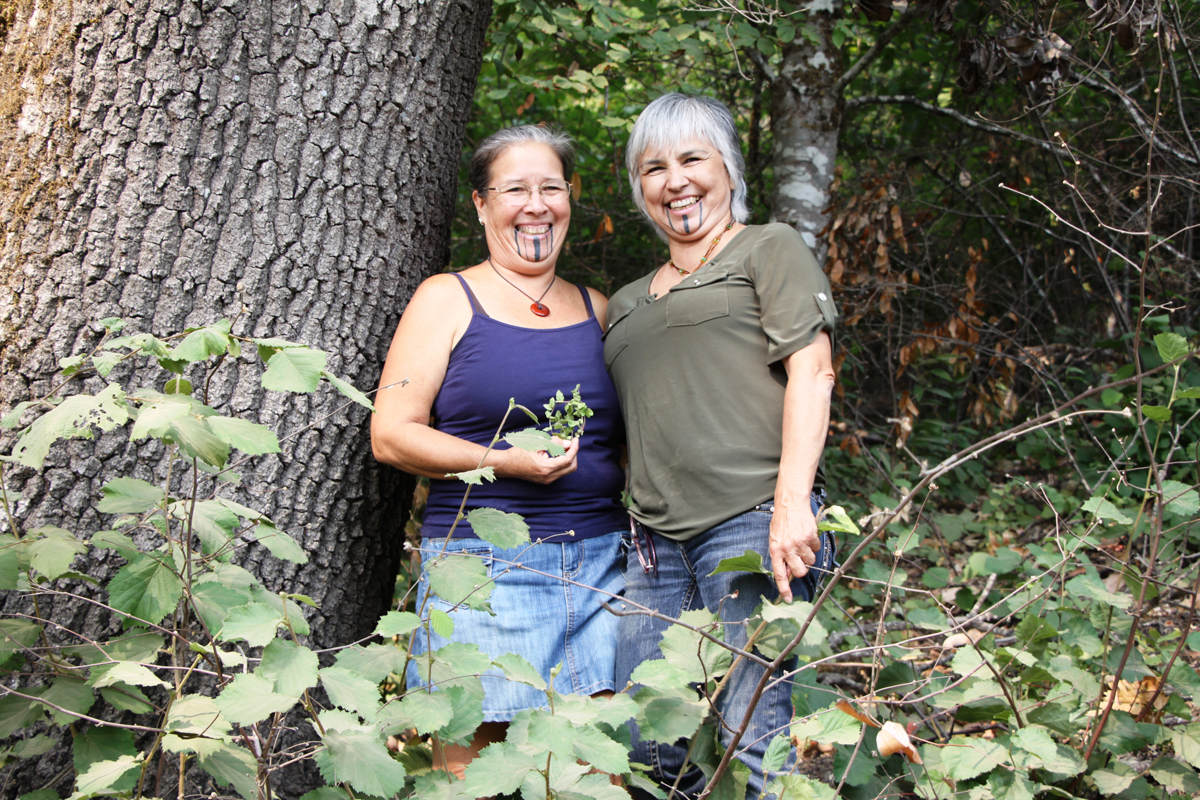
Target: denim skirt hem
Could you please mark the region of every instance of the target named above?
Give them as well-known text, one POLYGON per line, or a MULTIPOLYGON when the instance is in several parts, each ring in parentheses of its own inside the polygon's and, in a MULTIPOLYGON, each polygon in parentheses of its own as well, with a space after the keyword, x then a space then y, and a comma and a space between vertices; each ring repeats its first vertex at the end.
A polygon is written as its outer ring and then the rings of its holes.
MULTIPOLYGON (((424 567, 418 589, 417 608, 444 610, 455 624, 450 639, 427 634, 423 626, 414 632, 413 655, 424 653, 431 642, 435 650, 450 643, 472 643, 493 660, 510 652, 525 658, 549 684, 553 668, 562 665, 552 684, 556 693, 589 695, 614 689, 618 619, 600 605, 624 589, 620 531, 574 542, 531 544, 509 549, 498 548, 480 539, 453 539, 446 548, 447 556, 481 558, 494 585, 489 602, 496 616, 451 605, 435 595, 426 602, 427 577, 424 567)), ((546 693, 528 685, 507 680, 496 667, 480 676, 484 687, 483 722, 508 722, 524 709, 547 707, 546 693)), ((444 540, 424 540, 421 552, 426 565, 441 553, 444 540)), ((407 682, 409 689, 429 686, 414 660, 408 667, 407 682)))

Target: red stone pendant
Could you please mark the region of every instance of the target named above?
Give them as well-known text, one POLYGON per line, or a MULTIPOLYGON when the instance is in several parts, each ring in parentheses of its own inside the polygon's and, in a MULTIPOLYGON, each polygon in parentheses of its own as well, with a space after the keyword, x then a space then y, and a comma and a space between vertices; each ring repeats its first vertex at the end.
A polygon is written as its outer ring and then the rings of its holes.
POLYGON ((532 313, 540 317, 546 317, 550 315, 550 309, 545 305, 540 302, 535 301, 530 307, 532 313))

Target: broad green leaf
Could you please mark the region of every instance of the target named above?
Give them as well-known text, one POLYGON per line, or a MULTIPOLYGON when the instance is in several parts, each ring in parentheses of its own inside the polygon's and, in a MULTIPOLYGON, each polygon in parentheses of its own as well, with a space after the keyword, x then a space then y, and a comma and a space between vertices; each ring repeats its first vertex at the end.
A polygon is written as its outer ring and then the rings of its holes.
POLYGON ((268 643, 263 652, 261 662, 254 674, 264 678, 272 683, 274 691, 287 696, 300 697, 305 690, 317 685, 319 662, 316 653, 306 647, 301 646, 290 640, 277 638, 268 643))
POLYGON ((324 749, 317 754, 316 761, 323 777, 330 783, 347 783, 358 792, 379 797, 392 797, 404 788, 406 774, 403 766, 391 757, 386 749, 380 736, 360 731, 327 731, 322 738, 324 749))
POLYGON ((108 585, 110 603, 116 611, 130 616, 122 618, 124 626, 129 627, 141 620, 155 625, 175 609, 182 595, 183 583, 168 565, 156 558, 149 556, 141 556, 120 569, 108 585))
POLYGON ((763 567, 762 555, 752 550, 745 550, 742 556, 727 558, 720 561, 717 566, 709 576, 724 572, 748 572, 752 573, 770 575, 771 571, 763 567))
POLYGON ((777 772, 783 768, 791 748, 791 742, 788 736, 784 734, 778 734, 773 738, 764 755, 762 765, 765 773, 777 772))
POLYGON ((142 480, 128 477, 119 477, 108 482, 102 488, 103 497, 95 506, 100 513, 123 514, 140 514, 160 504, 165 496, 161 488, 142 480))
POLYGON ((987 788, 994 800, 1034 800, 1035 795, 1043 788, 1028 779, 1022 772, 1015 770, 997 770, 988 776, 987 788))
POLYGON ((14 429, 19 423, 21 418, 26 411, 39 404, 33 401, 22 401, 15 406, 11 411, 0 418, 0 427, 7 429, 14 429))
MULTIPOLYGON (((76 734, 73 741, 73 760, 75 771, 79 774, 85 773, 96 764, 113 761, 123 757, 137 755, 137 750, 132 731, 115 728, 92 726, 76 734)), ((137 774, 133 773, 126 777, 115 782, 113 788, 119 791, 130 791, 136 784, 137 774)))
POLYGON ((637 720, 642 736, 654 740, 664 742, 673 742, 681 738, 690 737, 700 725, 707 713, 707 704, 703 702, 689 702, 677 697, 653 697, 643 702, 642 695, 647 693, 643 690, 635 698, 640 707, 637 720))
POLYGON ((140 553, 136 545, 128 535, 115 530, 101 530, 92 535, 91 545, 100 549, 115 549, 125 560, 134 560, 140 553))
POLYGON ((232 326, 228 320, 220 320, 212 325, 192 331, 171 352, 169 356, 172 360, 191 362, 203 361, 212 355, 221 355, 228 351, 236 357, 241 352, 229 335, 232 326))
POLYGON ((451 639, 455 627, 453 618, 447 613, 437 608, 430 609, 429 622, 430 628, 434 634, 445 639, 451 639))
POLYGON ((284 619, 279 610, 261 602, 253 602, 230 609, 218 637, 221 641, 235 641, 239 639, 245 639, 249 645, 255 647, 264 646, 275 638, 277 627, 284 624, 284 619))
POLYGON ((18 586, 18 581, 22 568, 22 561, 27 561, 27 550, 28 546, 26 542, 16 540, 11 534, 0 534, 0 590, 15 590, 18 586))
POLYGON ((1169 332, 1156 335, 1154 341, 1159 355, 1163 362, 1166 363, 1183 358, 1188 354, 1189 348, 1186 339, 1178 334, 1169 332))
MULTIPOLYGON (((33 758, 43 755, 56 747, 58 742, 44 734, 40 734, 35 737, 18 741, 13 746, 13 755, 20 759, 33 758)), ((58 795, 54 793, 54 800, 58 800, 58 795)))
POLYGON ((1163 496, 1167 503, 1166 508, 1171 512, 1182 515, 1193 515, 1200 511, 1200 494, 1188 485, 1175 480, 1166 480, 1162 481, 1163 489, 1163 496))
POLYGON ((563 447, 554 442, 550 434, 543 430, 535 428, 530 428, 522 430, 509 432, 503 437, 505 441, 514 447, 531 452, 538 452, 545 451, 552 457, 561 456, 565 451, 563 447))
POLYGON ((524 752, 540 756, 547 753, 557 758, 566 758, 572 754, 574 741, 576 736, 576 728, 563 718, 552 715, 542 709, 526 709, 519 712, 509 724, 506 740, 511 742, 524 752))
POLYGON ((1200 723, 1194 723, 1183 728, 1172 730, 1171 737, 1176 755, 1180 756, 1195 768, 1200 769, 1200 723))
POLYGON ((1129 607, 1133 602, 1133 596, 1127 593, 1119 594, 1108 591, 1103 582, 1096 575, 1077 575, 1066 583, 1065 587, 1069 592, 1096 600, 1112 607, 1123 610, 1129 607))
POLYGON ((336 666, 356 672, 373 683, 380 683, 391 673, 402 674, 405 666, 406 656, 405 650, 388 642, 381 644, 373 644, 365 647, 355 646, 342 650, 334 661, 336 666))
POLYGON ((1055 742, 1047 731, 1039 728, 1025 727, 1014 733, 1011 739, 1013 744, 1031 754, 1041 761, 1044 768, 1053 773, 1066 776, 1074 776, 1086 769, 1086 765, 1078 753, 1055 742))
POLYGON ((1107 768, 1094 771, 1089 776, 1103 797, 1114 797, 1129 788, 1138 777, 1138 773, 1120 761, 1112 760, 1107 768))
POLYGON ((595 727, 587 726, 575 729, 574 741, 572 751, 576 758, 606 773, 619 775, 629 771, 629 753, 625 746, 609 737, 595 727))
POLYGON ((320 350, 303 347, 279 349, 270 357, 267 368, 261 379, 263 388, 273 391, 300 393, 309 393, 315 391, 320 381, 327 359, 327 354, 320 350))
POLYGON ((373 412, 375 410, 371 401, 368 396, 346 381, 323 369, 321 373, 342 395, 373 412))
POLYGON ((802 775, 780 775, 769 783, 767 787, 767 793, 789 800, 836 800, 837 795, 834 788, 825 784, 802 775))
POLYGON ((1143 404, 1141 410, 1144 416, 1153 421, 1162 423, 1170 421, 1172 414, 1169 408, 1161 405, 1143 404))
MULTIPOLYGON (((492 665, 491 659, 474 644, 460 642, 449 644, 432 652, 432 682, 440 686, 479 684, 479 679, 473 676, 486 672, 492 665)), ((422 661, 421 675, 427 677, 429 674, 428 662, 422 661)))
MULTIPOLYGON (((331 786, 322 786, 300 796, 299 800, 351 800, 350 796, 344 788, 331 786)), ((442 774, 438 772, 438 777, 434 781, 439 787, 443 785, 449 786, 442 774)), ((419 791, 414 796, 423 798, 427 796, 419 791)), ((449 793, 444 800, 456 800, 449 793)), ((433 778, 427 775, 422 777, 433 778)), ((442 800, 440 797, 435 800, 442 800)))
POLYGON ((217 752, 228 738, 231 726, 221 715, 219 708, 212 698, 194 694, 184 696, 174 701, 168 714, 162 746, 172 752, 194 752, 202 756, 217 752))
POLYGON ((432 734, 451 721, 453 714, 451 698, 442 692, 411 691, 399 701, 400 710, 412 720, 413 727, 422 735, 432 734))
POLYGON ((68 725, 79 721, 79 716, 88 714, 96 701, 92 687, 83 679, 67 676, 60 676, 41 694, 40 701, 53 718, 56 724, 68 725))
POLYGON ((167 396, 159 400, 142 405, 130 434, 130 440, 137 441, 150 437, 160 438, 167 435, 171 428, 172 424, 188 415, 191 409, 189 405, 167 396))
POLYGON ((965 780, 976 777, 1009 763, 1006 749, 1000 744, 992 740, 959 736, 955 736, 941 752, 941 761, 943 769, 956 780, 965 780))
POLYGON ((249 597, 245 592, 225 586, 214 580, 195 584, 190 595, 192 607, 212 635, 220 633, 232 609, 247 604, 249 597))
POLYGON ((984 552, 975 552, 968 559, 968 566, 973 575, 988 575, 995 574, 1000 575, 1012 572, 1019 568, 1023 556, 1010 548, 999 548, 994 555, 984 552))
POLYGON ((243 419, 220 416, 210 416, 205 420, 213 433, 231 447, 249 455, 257 455, 280 452, 279 442, 275 433, 266 426, 243 419))
POLYGON ((121 683, 139 686, 157 686, 170 687, 169 683, 159 678, 145 666, 139 663, 127 661, 119 661, 114 664, 94 667, 88 683, 96 689, 121 683))
MULTIPOLYGON (((663 635, 659 647, 665 659, 678 669, 685 671, 688 683, 710 680, 720 677, 730 668, 733 656, 731 652, 694 631, 682 626, 672 625, 663 635)), ((712 627, 710 632, 720 637, 719 616, 702 609, 684 612, 680 620, 696 628, 712 627)))
POLYGON ((858 535, 862 532, 842 506, 831 506, 824 509, 824 513, 818 523, 818 530, 841 532, 854 535, 858 535))
POLYGON ((861 739, 863 724, 851 716, 836 708, 831 708, 820 712, 811 718, 793 723, 791 727, 791 735, 800 740, 808 740, 823 744, 835 744, 854 745, 861 739))
POLYGON ((193 504, 186 501, 173 502, 168 508, 171 516, 185 525, 190 521, 193 533, 200 539, 203 552, 210 554, 226 549, 230 540, 240 524, 240 518, 222 504, 214 500, 202 500, 193 504))
POLYGON ((628 694, 621 693, 606 699, 574 695, 560 696, 555 704, 555 713, 576 725, 601 723, 615 729, 637 715, 638 705, 628 694))
POLYGON ((32 647, 38 640, 42 629, 40 625, 32 620, 14 619, 0 619, 0 668, 4 667, 14 656, 21 654, 28 648, 32 647))
POLYGON ((233 681, 225 687, 215 701, 223 717, 231 723, 245 725, 259 722, 274 714, 288 711, 297 703, 298 695, 286 695, 275 692, 272 681, 255 674, 241 673, 234 677, 233 681))
POLYGON ((1133 752, 1166 739, 1171 735, 1166 728, 1148 723, 1138 723, 1130 714, 1115 709, 1110 715, 1099 742, 1102 747, 1117 755, 1133 752))
POLYGON ((244 748, 225 743, 201 755, 199 763, 201 768, 215 779, 220 786, 231 786, 246 800, 256 800, 259 796, 257 784, 257 763, 253 755, 244 748))
POLYGON ((106 687, 99 690, 103 699, 115 708, 126 711, 130 711, 136 714, 146 714, 154 710, 154 706, 150 702, 148 697, 138 688, 123 683, 112 687, 106 687))
POLYGON ((1101 519, 1127 525, 1132 524, 1132 520, 1109 501, 1100 495, 1091 498, 1082 505, 1082 510, 1093 513, 1101 519))
POLYGON ((466 519, 476 534, 480 538, 502 549, 517 547, 530 541, 528 526, 520 515, 485 507, 475 509, 467 513, 466 519))
POLYGON ((319 671, 320 680, 329 696, 330 701, 336 706, 354 712, 367 719, 372 718, 382 701, 380 695, 378 686, 360 675, 344 668, 330 667, 319 671))
POLYGON ((259 521, 254 530, 255 539, 261 544, 276 558, 299 564, 304 564, 308 563, 308 557, 303 548, 288 534, 279 530, 272 524, 266 521, 259 521))
POLYGON ((494 468, 490 466, 485 467, 458 473, 447 473, 446 478, 455 478, 469 485, 481 485, 484 480, 491 482, 495 481, 494 468))
POLYGON ((98 794, 113 794, 133 788, 131 778, 135 780, 140 762, 140 755, 124 755, 113 760, 93 762, 87 770, 79 774, 76 780, 76 789, 70 800, 89 797, 98 794), (125 782, 131 785, 125 786, 125 782))
POLYGON ((207 419, 202 419, 189 415, 173 422, 170 427, 167 437, 178 445, 186 456, 196 458, 209 465, 219 468, 225 467, 231 450, 228 444, 216 436, 208 425, 207 419))
POLYGON ((415 613, 390 611, 381 618, 374 631, 376 635, 388 637, 406 634, 417 628, 420 624, 420 619, 415 613))
POLYGON ((695 698, 695 692, 690 685, 695 670, 677 666, 664 659, 645 660, 635 668, 630 678, 634 683, 652 688, 663 694, 676 696, 689 700, 695 698))
POLYGON ((515 793, 521 786, 529 772, 541 768, 534 757, 518 750, 515 745, 506 742, 492 744, 483 749, 467 768, 463 786, 469 797, 481 797, 496 796, 515 793))
POLYGON ((433 560, 427 567, 430 591, 451 606, 465 605, 473 610, 483 610, 495 585, 489 580, 487 566, 480 559, 467 556, 448 556, 433 560))
POLYGON ((73 395, 34 421, 22 434, 12 452, 12 457, 24 465, 40 470, 52 444, 62 438, 93 438, 92 426, 98 427, 107 433, 128 421, 129 415, 125 400, 125 394, 119 385, 111 384, 97 395, 73 395))
POLYGON ((1181 792, 1187 795, 1194 796, 1200 792, 1200 779, 1195 770, 1189 767, 1178 760, 1166 755, 1162 755, 1152 765, 1150 771, 1151 776, 1160 784, 1169 789, 1181 792))
POLYGON ((31 568, 52 580, 57 578, 69 570, 76 556, 87 552, 88 548, 86 544, 77 540, 70 532, 57 527, 47 526, 29 532, 29 536, 41 536, 27 546, 31 568))
POLYGON ((302 636, 307 635, 312 632, 304 614, 303 609, 291 599, 282 597, 276 593, 268 591, 256 580, 247 588, 252 602, 259 603, 272 607, 279 613, 281 620, 286 617, 295 633, 302 636))
POLYGON ((1176 395, 1176 399, 1200 399, 1200 387, 1192 387, 1177 391, 1176 395))
POLYGON ((495 665, 501 668, 508 679, 529 685, 540 691, 544 691, 547 687, 547 683, 534 667, 525 658, 513 653, 507 653, 494 660, 495 665))
MULTIPOLYGON (((5 739, 24 728, 43 718, 42 708, 38 705, 37 701, 11 695, 0 697, 0 739, 5 739)), ((25 690, 25 694, 34 695, 41 694, 40 690, 25 690)))

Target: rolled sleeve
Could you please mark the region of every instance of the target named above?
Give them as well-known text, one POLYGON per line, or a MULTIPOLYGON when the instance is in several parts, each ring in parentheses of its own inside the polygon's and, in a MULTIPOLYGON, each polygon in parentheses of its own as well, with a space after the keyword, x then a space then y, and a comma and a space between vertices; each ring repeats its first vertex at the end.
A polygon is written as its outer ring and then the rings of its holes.
POLYGON ((820 269, 812 253, 798 232, 786 224, 777 223, 767 226, 747 267, 759 301, 762 327, 768 341, 768 363, 774 363, 812 343, 821 331, 827 331, 836 347, 835 331, 838 313, 827 278, 820 269))

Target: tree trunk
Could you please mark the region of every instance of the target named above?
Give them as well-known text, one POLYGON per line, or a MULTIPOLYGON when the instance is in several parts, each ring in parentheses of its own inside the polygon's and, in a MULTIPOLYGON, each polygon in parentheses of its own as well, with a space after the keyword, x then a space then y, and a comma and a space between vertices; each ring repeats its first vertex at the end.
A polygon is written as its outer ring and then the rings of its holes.
MULTIPOLYGON (((229 317, 235 334, 284 337, 329 351, 329 369, 363 389, 373 388, 397 319, 418 282, 446 265, 462 138, 469 113, 490 10, 488 0, 199 0, 17 0, 6 5, 0 29, 0 409, 46 393, 53 385, 59 358, 90 349, 102 335, 98 319, 122 316, 131 330, 164 335, 229 317)), ((371 457, 365 411, 326 389, 314 395, 265 395, 259 386, 260 365, 245 357, 217 372, 207 389, 210 406, 270 425, 283 439, 283 454, 258 458, 242 471, 242 489, 224 494, 262 511, 303 544, 311 559, 303 568, 281 563, 253 545, 238 557, 270 586, 309 595, 321 606, 310 614, 313 647, 341 645, 366 635, 392 599, 411 487, 397 472, 379 467, 371 457)), ((153 479, 155 446, 130 447, 125 436, 105 436, 96 441, 56 445, 42 473, 7 472, 9 489, 22 492, 18 516, 27 527, 51 523, 85 534, 108 526, 93 508, 104 482, 121 474, 153 479)), ((50 613, 69 629, 94 635, 113 628, 108 616, 85 604, 58 602, 50 613)), ((37 788, 65 760, 24 770, 14 794, 37 788)), ((85 564, 77 567, 105 577, 121 562, 85 564)), ((151 370, 133 378, 161 383, 161 373, 151 370)), ((8 597, 5 611, 22 607, 20 598, 8 597)), ((199 388, 207 376, 188 375, 199 388)))
POLYGON ((841 92, 833 90, 843 71, 841 54, 832 41, 833 26, 838 12, 831 3, 817 2, 808 10, 808 21, 820 42, 816 43, 801 35, 784 47, 779 73, 772 85, 772 133, 774 141, 775 192, 772 207, 772 219, 795 226, 822 262, 825 249, 815 235, 825 227, 825 212, 833 179, 843 104, 841 92))

